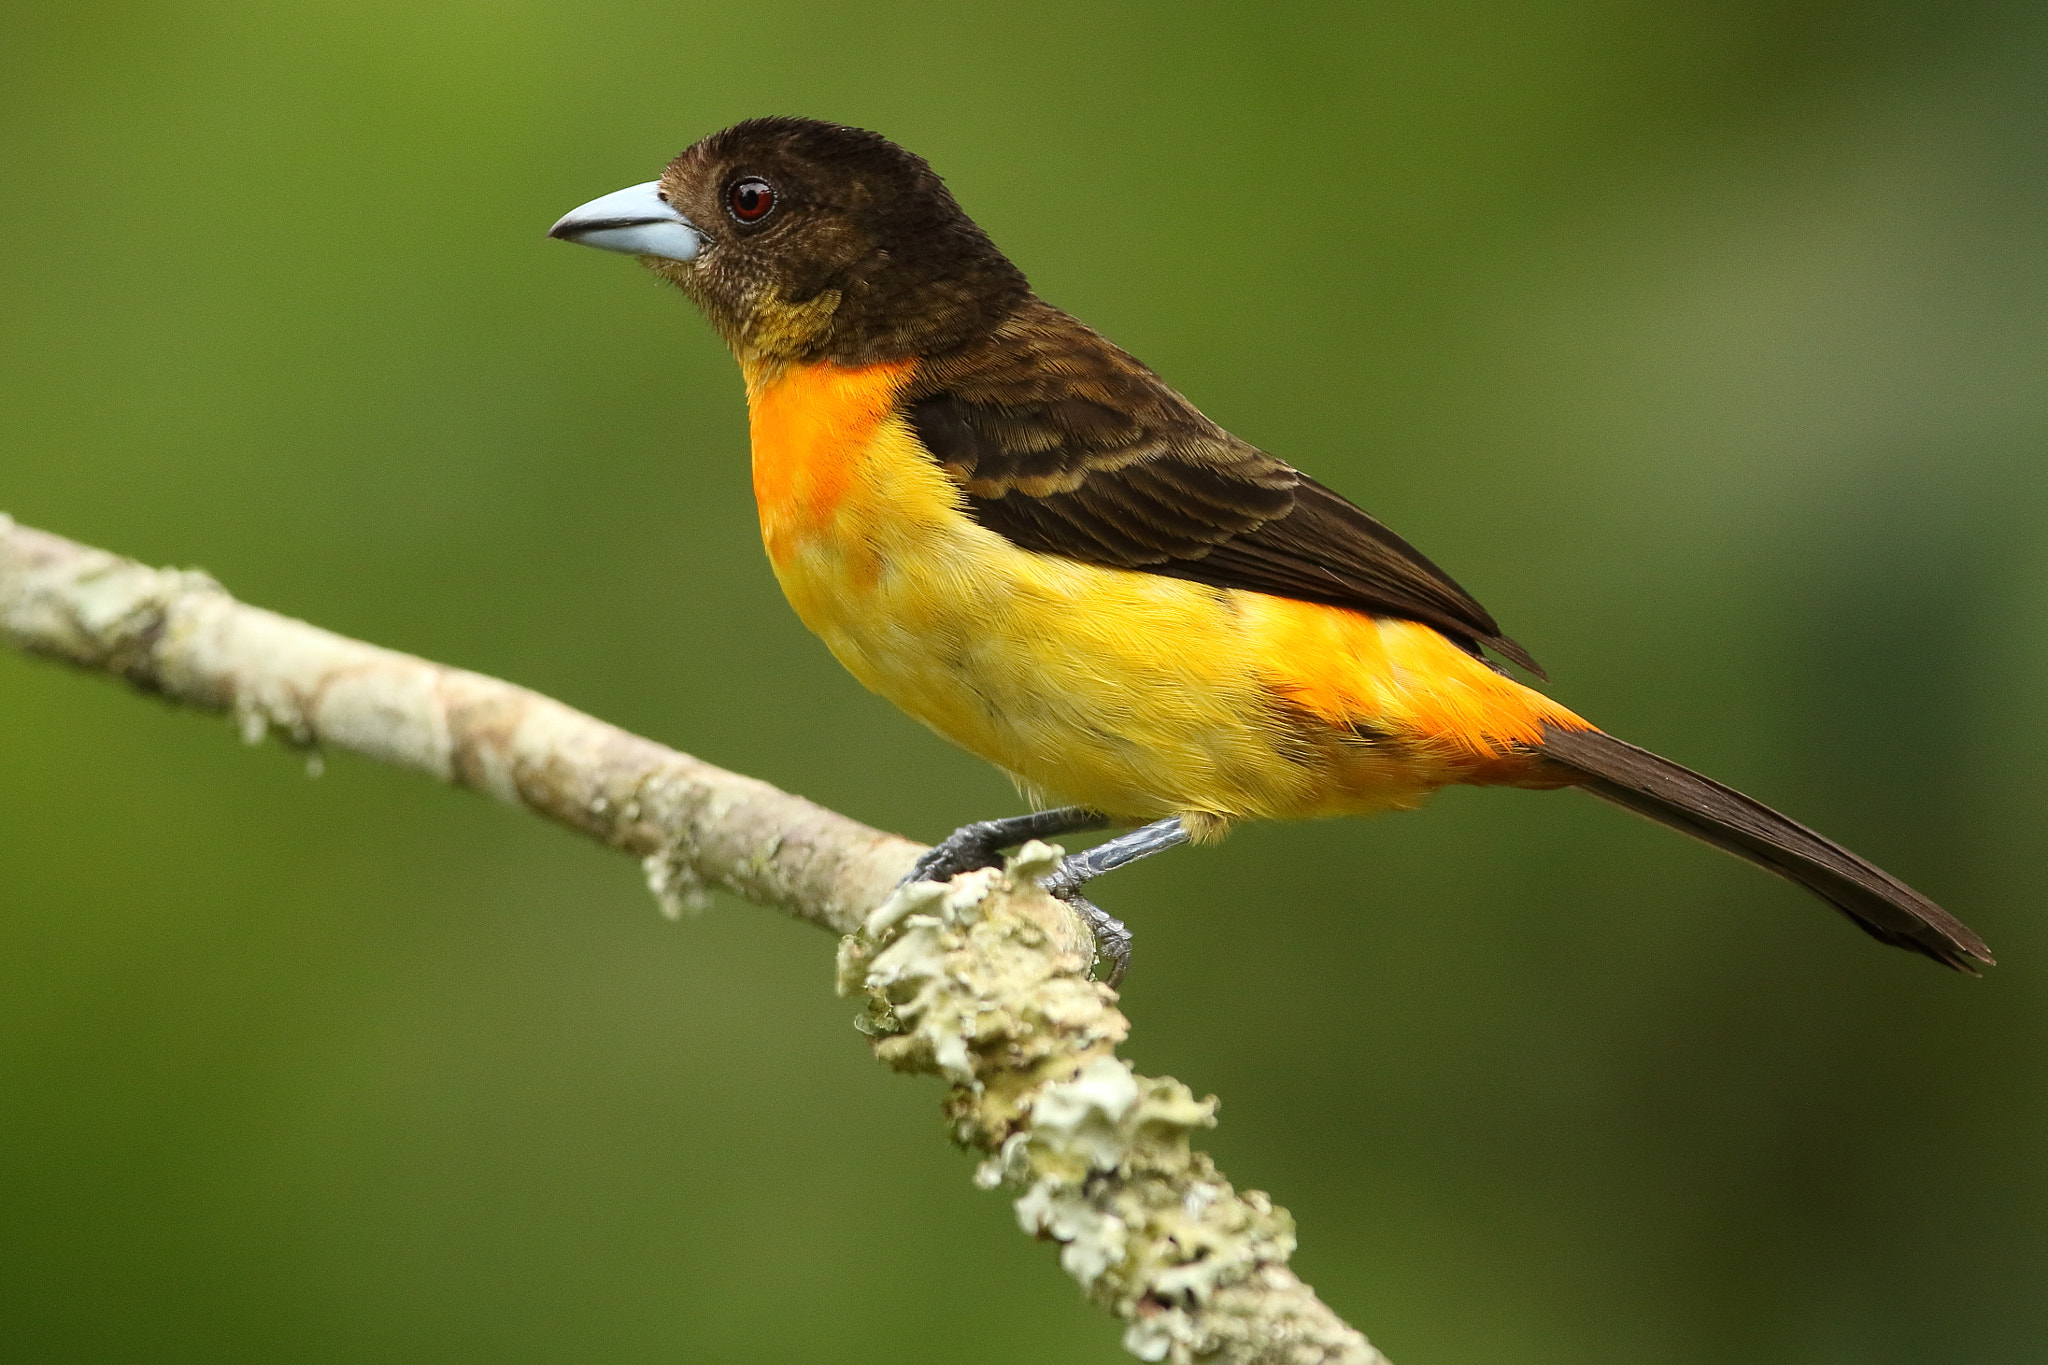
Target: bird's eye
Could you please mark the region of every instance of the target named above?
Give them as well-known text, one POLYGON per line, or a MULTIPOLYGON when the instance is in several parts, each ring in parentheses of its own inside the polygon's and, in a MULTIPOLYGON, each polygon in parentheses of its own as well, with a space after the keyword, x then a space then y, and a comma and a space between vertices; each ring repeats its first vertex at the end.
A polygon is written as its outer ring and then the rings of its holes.
POLYGON ((755 224, 766 218, 776 205, 776 192, 769 183, 757 177, 749 177, 734 183, 728 193, 728 209, 732 216, 741 224, 755 224))

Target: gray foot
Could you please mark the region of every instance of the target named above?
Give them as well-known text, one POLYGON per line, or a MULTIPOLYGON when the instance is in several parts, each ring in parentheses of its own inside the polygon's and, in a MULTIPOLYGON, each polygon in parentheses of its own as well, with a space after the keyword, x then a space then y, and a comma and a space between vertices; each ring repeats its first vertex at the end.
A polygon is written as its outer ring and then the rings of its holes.
POLYGON ((1119 920, 1076 892, 1071 890, 1064 892, 1051 892, 1079 913, 1093 933, 1096 949, 1095 966, 1108 962, 1108 970, 1102 979, 1113 988, 1120 983, 1129 967, 1133 940, 1129 929, 1119 920))
POLYGON ((1109 840, 1085 852, 1066 857, 1055 871, 1040 879, 1041 885, 1051 894, 1067 902, 1079 912, 1095 934, 1098 962, 1107 960, 1111 967, 1104 980, 1116 987, 1128 970, 1133 938, 1126 925, 1081 895, 1079 889, 1094 879, 1117 868, 1187 842, 1190 836, 1178 817, 1170 817, 1109 840))
POLYGON ((1002 819, 976 822, 960 827, 918 859, 899 885, 925 881, 945 881, 963 872, 1000 865, 1002 851, 1032 840, 1056 837, 1063 834, 1107 827, 1107 817, 1086 807, 1065 807, 1002 819))

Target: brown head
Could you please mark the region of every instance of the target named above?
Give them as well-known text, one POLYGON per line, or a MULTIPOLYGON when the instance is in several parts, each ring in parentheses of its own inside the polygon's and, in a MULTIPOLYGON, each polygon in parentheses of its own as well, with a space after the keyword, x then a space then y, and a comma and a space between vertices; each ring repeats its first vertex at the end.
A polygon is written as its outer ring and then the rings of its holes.
POLYGON ((750 120, 707 137, 672 160, 660 180, 594 200, 561 219, 548 235, 630 254, 692 296, 742 360, 828 360, 847 365, 940 355, 982 338, 1032 296, 1025 278, 965 213, 927 162, 876 133, 813 120, 781 117, 750 120))

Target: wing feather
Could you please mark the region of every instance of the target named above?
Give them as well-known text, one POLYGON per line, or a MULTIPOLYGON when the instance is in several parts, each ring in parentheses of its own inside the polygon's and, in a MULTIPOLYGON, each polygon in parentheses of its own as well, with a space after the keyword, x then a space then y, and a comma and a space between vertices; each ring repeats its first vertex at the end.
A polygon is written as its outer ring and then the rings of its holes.
POLYGON ((906 396, 908 415, 922 443, 962 487, 970 515, 1023 548, 1095 563, 1424 622, 1477 654, 1483 645, 1541 676, 1535 662, 1459 584, 1398 535, 1330 489, 1218 427, 1140 363, 1061 311, 1034 299, 983 342, 923 367, 906 396))

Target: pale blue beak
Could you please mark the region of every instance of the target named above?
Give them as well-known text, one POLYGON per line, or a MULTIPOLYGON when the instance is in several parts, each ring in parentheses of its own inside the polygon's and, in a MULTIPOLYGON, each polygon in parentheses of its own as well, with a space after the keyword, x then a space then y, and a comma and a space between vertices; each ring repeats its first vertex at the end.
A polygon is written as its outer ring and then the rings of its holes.
POLYGON ((547 236, 610 251, 689 262, 695 259, 703 246, 703 237, 689 220, 658 196, 658 180, 614 192, 580 206, 554 224, 547 236))

